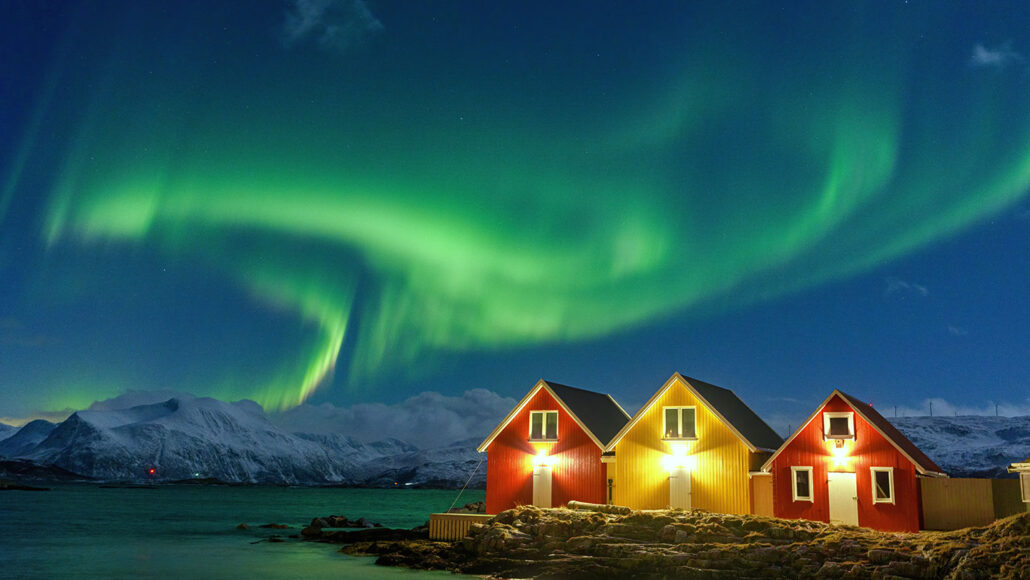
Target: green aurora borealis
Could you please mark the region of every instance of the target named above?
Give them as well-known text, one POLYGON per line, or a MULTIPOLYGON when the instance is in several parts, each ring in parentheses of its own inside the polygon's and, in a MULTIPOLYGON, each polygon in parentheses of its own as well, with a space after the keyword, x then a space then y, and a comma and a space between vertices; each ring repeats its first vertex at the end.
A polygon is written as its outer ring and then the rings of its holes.
MULTIPOLYGON (((294 407, 331 382, 357 390, 389 369, 416 367, 442 355, 532 348, 604 338, 718 304, 741 307, 865 272, 975 225, 1022 200, 1030 184, 1030 103, 1022 61, 1008 66, 972 63, 973 42, 953 34, 961 9, 805 8, 807 20, 781 15, 740 19, 732 10, 669 5, 635 17, 609 38, 602 27, 624 20, 627 6, 570 27, 574 9, 559 10, 523 45, 488 27, 509 17, 528 27, 535 19, 529 7, 506 6, 461 41, 447 38, 460 27, 454 14, 435 29, 399 21, 406 9, 368 2, 384 28, 342 51, 281 44, 273 35, 279 5, 265 5, 222 34, 232 10, 185 10, 150 28, 156 8, 139 8, 112 24, 72 22, 45 69, 57 88, 36 87, 41 119, 22 124, 13 160, 2 165, 6 184, 0 210, 19 204, 27 159, 49 152, 41 193, 34 236, 43 251, 87 256, 133 248, 155 263, 199 268, 248 297, 242 310, 271 310, 300 321, 305 339, 260 362, 262 382, 232 376, 245 360, 232 360, 180 388, 223 398, 252 398, 271 410, 294 407)), ((36 408, 61 408, 62 390, 56 387, 32 401, 36 408)), ((454 11, 476 12, 476 5, 445 4, 454 11)))

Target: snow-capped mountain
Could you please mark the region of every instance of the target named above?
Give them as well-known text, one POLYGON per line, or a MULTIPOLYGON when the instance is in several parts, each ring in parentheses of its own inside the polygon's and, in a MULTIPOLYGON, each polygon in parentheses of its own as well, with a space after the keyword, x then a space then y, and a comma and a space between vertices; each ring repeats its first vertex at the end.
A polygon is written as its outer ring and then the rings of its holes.
POLYGON ((13 434, 19 429, 15 427, 4 423, 0 423, 0 441, 1 441, 13 435, 13 434))
POLYGON ((1006 466, 1012 463, 1023 461, 1030 456, 1030 417, 957 416, 953 417, 914 417, 890 418, 891 422, 918 447, 939 465, 952 477, 1000 477, 1006 474, 1006 466))
POLYGON ((203 398, 174 398, 161 403, 107 411, 79 411, 58 425, 31 450, 23 450, 14 456, 56 466, 93 478, 108 480, 138 480, 152 476, 162 479, 184 479, 200 475, 228 481, 325 482, 347 482, 347 477, 321 446, 285 433, 269 423, 265 417, 244 406, 203 398))
POLYGON ((36 420, 0 443, 0 456, 30 460, 39 464, 56 466, 91 478, 112 481, 174 480, 204 477, 233 482, 298 483, 393 486, 393 482, 450 487, 463 485, 472 471, 465 463, 480 461, 477 453, 469 446, 422 451, 406 442, 391 438, 366 443, 340 434, 290 434, 270 422, 259 406, 249 401, 227 403, 213 399, 179 395, 162 402, 125 408, 113 403, 77 412, 58 425, 36 420))
POLYGON ((0 457, 17 457, 32 450, 54 430, 57 425, 46 420, 38 419, 25 424, 21 429, 16 429, 0 440, 0 457))

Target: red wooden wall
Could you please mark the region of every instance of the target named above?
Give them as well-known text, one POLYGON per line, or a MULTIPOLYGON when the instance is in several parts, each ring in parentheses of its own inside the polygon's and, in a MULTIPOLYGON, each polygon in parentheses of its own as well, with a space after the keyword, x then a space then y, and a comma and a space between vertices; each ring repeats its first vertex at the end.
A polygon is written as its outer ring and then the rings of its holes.
POLYGON ((831 471, 856 472, 859 525, 879 530, 915 532, 919 530, 920 509, 915 466, 855 412, 855 440, 847 442, 850 450, 847 463, 836 463, 828 445, 823 439, 823 424, 822 411, 837 412, 851 412, 852 408, 838 396, 834 396, 777 457, 772 464, 774 513, 778 517, 829 522, 829 514, 827 474, 831 471), (894 467, 894 482, 895 504, 873 503, 871 467, 894 467), (813 501, 792 501, 791 466, 812 466, 813 501))
POLYGON ((568 414, 559 405, 546 390, 541 389, 491 443, 487 450, 488 455, 486 513, 496 514, 519 505, 532 504, 532 479, 534 458, 542 448, 557 459, 552 468, 552 507, 564 506, 571 500, 606 504, 607 490, 606 466, 600 460, 602 451, 568 414), (558 410, 558 441, 553 443, 530 443, 529 438, 529 413, 538 410, 558 410))

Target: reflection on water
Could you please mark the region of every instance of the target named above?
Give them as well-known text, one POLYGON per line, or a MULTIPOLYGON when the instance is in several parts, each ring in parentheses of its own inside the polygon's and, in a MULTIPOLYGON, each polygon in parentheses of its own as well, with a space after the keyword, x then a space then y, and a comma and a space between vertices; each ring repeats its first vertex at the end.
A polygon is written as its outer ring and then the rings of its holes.
MULTIPOLYGON (((205 578, 324 578, 329 576, 370 578, 457 577, 448 573, 429 573, 374 566, 372 558, 356 558, 340 554, 336 546, 288 540, 282 544, 258 541, 273 534, 284 536, 296 533, 314 517, 332 514, 366 518, 393 527, 413 527, 426 521, 430 512, 447 510, 456 496, 456 491, 430 490, 388 490, 205 486, 163 486, 156 489, 111 489, 80 485, 61 485, 48 492, 3 491, 0 497, 0 577, 26 578, 83 577, 110 578, 159 578, 182 577, 205 578), (260 529, 258 525, 275 522, 295 526, 292 530, 260 529), (250 530, 236 530, 238 523, 248 523, 250 530)), ((484 500, 484 491, 464 491, 460 503, 484 500)))

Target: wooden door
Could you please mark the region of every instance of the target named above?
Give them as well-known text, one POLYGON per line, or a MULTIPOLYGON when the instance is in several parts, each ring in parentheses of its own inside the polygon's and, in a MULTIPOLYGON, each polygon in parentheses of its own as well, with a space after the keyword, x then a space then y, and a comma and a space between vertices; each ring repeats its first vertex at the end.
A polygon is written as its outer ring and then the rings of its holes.
POLYGON ((858 526, 857 482, 855 473, 836 473, 830 472, 828 476, 829 522, 858 526))
POLYGON ((543 464, 534 466, 533 479, 533 506, 548 508, 552 507, 552 470, 550 465, 543 464))
POLYGON ((674 508, 691 509, 691 473, 689 469, 685 467, 674 467, 671 472, 669 477, 670 491, 670 498, 669 503, 670 507, 674 508))

